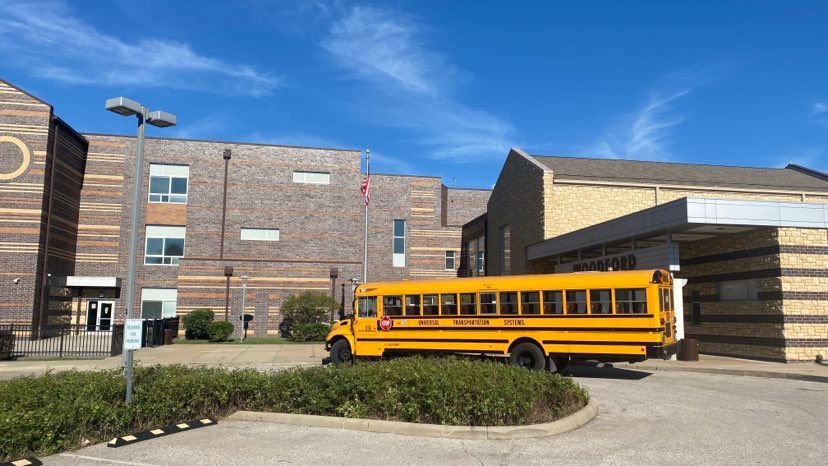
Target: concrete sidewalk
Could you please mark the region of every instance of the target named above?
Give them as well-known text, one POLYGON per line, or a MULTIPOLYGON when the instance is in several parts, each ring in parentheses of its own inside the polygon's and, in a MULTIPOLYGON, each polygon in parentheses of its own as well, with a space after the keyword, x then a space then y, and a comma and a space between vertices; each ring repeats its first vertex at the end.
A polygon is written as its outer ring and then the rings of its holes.
POLYGON ((702 354, 699 361, 693 362, 653 359, 637 363, 614 363, 614 367, 648 371, 676 371, 710 373, 714 374, 789 379, 803 380, 828 383, 828 365, 822 365, 815 363, 783 363, 759 361, 726 357, 707 355, 702 354))
MULTIPOLYGON (((217 367, 252 368, 259 370, 274 370, 292 367, 321 365, 322 359, 328 355, 322 343, 315 344, 253 344, 249 345, 239 344, 182 344, 140 349, 135 352, 135 362, 142 365, 171 364, 197 365, 217 367)), ((121 367, 121 355, 104 359, 60 360, 0 361, 0 379, 7 379, 25 375, 44 373, 49 370, 55 371, 76 369, 81 370, 94 370, 121 367)))

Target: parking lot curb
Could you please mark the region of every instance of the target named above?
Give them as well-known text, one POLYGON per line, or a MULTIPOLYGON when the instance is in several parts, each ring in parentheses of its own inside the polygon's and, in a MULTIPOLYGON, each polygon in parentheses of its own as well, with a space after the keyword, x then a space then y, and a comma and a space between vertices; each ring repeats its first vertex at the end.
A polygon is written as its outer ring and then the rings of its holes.
POLYGON ((336 428, 350 430, 441 438, 480 440, 496 440, 525 439, 557 435, 577 429, 592 420, 598 413, 597 404, 591 400, 584 408, 562 419, 547 423, 522 426, 453 426, 367 419, 282 413, 239 411, 226 418, 227 421, 245 421, 273 423, 314 427, 336 428))
POLYGON ((807 381, 824 383, 828 383, 828 376, 770 371, 749 370, 737 369, 713 368, 682 367, 664 366, 639 367, 631 363, 630 365, 616 365, 613 367, 655 372, 660 371, 685 372, 704 373, 722 375, 757 377, 807 381))

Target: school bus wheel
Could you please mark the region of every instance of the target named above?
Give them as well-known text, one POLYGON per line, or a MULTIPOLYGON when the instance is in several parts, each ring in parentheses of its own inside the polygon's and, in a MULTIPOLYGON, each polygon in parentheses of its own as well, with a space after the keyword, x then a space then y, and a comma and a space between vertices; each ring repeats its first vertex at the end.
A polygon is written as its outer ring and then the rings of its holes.
POLYGON ((331 362, 336 366, 343 364, 347 364, 353 362, 353 355, 349 344, 347 340, 342 338, 332 344, 330 351, 331 362))
POLYGON ((543 370, 546 366, 546 358, 543 352, 535 343, 523 342, 514 346, 510 352, 509 359, 509 363, 510 365, 523 367, 534 370, 543 370))

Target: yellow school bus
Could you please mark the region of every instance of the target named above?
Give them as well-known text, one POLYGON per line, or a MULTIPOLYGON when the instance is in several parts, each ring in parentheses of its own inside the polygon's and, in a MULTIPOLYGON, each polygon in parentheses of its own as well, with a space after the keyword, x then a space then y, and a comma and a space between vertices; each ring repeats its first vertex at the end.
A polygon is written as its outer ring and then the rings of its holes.
POLYGON ((326 339, 326 347, 334 364, 349 362, 358 357, 380 357, 403 353, 436 352, 508 356, 510 364, 536 369, 561 370, 572 358, 605 361, 640 361, 650 357, 666 358, 675 354, 676 340, 671 275, 665 270, 597 272, 404 281, 367 283, 359 285, 355 291, 354 314, 347 319, 334 323, 326 339))

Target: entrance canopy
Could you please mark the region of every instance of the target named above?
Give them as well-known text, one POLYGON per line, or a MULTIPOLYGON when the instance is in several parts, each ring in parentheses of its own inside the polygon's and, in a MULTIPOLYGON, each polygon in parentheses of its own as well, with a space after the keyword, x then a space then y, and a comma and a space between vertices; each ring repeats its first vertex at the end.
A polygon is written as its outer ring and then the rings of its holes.
POLYGON ((527 247, 527 259, 537 264, 554 264, 556 271, 573 270, 606 270, 608 265, 636 263, 632 268, 667 267, 678 271, 678 255, 675 243, 694 241, 745 232, 756 228, 775 227, 828 228, 828 205, 817 203, 715 199, 686 197, 565 234, 527 247), (639 251, 646 254, 635 254, 649 259, 642 264, 639 259, 624 256, 632 251, 639 251), (562 269, 561 264, 571 264, 562 269))
POLYGON ((90 276, 66 276, 66 287, 71 288, 113 288, 120 287, 120 278, 116 277, 90 276))

